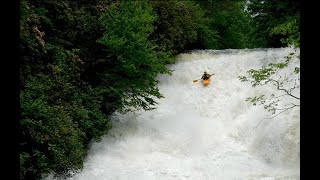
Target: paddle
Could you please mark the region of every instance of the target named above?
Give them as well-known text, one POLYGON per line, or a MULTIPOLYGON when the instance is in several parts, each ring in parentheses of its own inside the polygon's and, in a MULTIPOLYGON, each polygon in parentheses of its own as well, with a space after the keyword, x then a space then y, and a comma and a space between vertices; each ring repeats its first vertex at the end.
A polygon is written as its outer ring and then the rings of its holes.
MULTIPOLYGON (((202 79, 197 79, 199 80, 193 80, 194 83, 199 81, 200 80, 202 79)), ((216 74, 214 73, 210 75, 210 77, 216 74)))

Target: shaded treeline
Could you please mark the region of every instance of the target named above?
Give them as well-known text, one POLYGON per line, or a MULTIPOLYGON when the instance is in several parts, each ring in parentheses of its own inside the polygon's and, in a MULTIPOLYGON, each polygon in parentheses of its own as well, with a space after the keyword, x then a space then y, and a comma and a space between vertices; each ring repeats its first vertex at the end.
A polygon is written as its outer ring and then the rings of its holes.
MULTIPOLYGON (((69 1, 47 0, 20 0, 20 7, 20 93, 21 115, 20 128, 20 173, 21 179, 38 179, 51 172, 61 176, 67 175, 69 170, 76 169, 81 169, 91 141, 96 141, 111 128, 110 117, 116 111, 123 112, 134 111, 138 109, 150 110, 155 108, 156 103, 155 98, 163 98, 162 94, 158 91, 156 76, 160 74, 171 74, 166 65, 174 62, 174 55, 184 51, 194 49, 210 49, 267 47, 276 44, 284 45, 291 43, 290 38, 297 41, 297 15, 287 14, 288 18, 270 23, 271 30, 262 35, 256 33, 260 27, 259 23, 265 24, 268 19, 261 18, 256 21, 243 11, 245 3, 241 1, 186 1, 176 0, 158 1, 154 0, 145 1, 87 0, 69 1), (279 35, 270 42, 266 42, 270 35, 279 35), (260 38, 251 38, 256 36, 260 38)), ((252 6, 250 11, 255 12, 257 6, 252 6)))

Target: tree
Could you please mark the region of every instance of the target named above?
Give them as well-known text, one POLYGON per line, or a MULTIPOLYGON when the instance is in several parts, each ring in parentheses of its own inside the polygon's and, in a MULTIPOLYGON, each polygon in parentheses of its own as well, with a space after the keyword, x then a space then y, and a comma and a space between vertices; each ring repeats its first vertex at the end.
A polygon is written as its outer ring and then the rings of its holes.
POLYGON ((98 88, 93 88, 89 83, 84 81, 81 76, 84 69, 91 64, 90 60, 95 59, 92 54, 83 57, 84 52, 88 51, 88 46, 94 47, 96 37, 99 33, 96 13, 93 3, 85 7, 80 2, 40 0, 20 0, 20 49, 21 55, 20 84, 21 88, 20 97, 21 111, 19 148, 20 152, 20 179, 24 180, 33 179, 40 179, 50 173, 63 176, 68 174, 69 170, 81 169, 90 141, 97 140, 111 128, 109 116, 101 111, 102 99, 98 88))
POLYGON ((239 76, 239 79, 243 82, 250 82, 253 87, 266 85, 270 84, 276 88, 275 92, 269 95, 264 94, 259 96, 250 97, 245 100, 248 101, 254 105, 263 105, 264 109, 274 114, 271 118, 273 118, 284 112, 289 110, 300 106, 300 68, 293 65, 296 62, 300 62, 300 55, 295 49, 295 53, 291 53, 286 57, 284 62, 276 63, 270 63, 258 70, 252 69, 247 72, 249 76, 239 76), (289 69, 289 73, 284 73, 289 69))
POLYGON ((156 51, 157 46, 152 43, 148 36, 153 32, 153 23, 156 17, 153 13, 151 5, 145 1, 134 1, 130 2, 125 1, 111 4, 109 10, 101 16, 100 20, 105 29, 104 36, 97 41, 106 47, 110 58, 101 64, 108 64, 113 67, 102 71, 98 75, 101 85, 105 85, 104 93, 108 95, 111 94, 118 98, 117 106, 117 110, 124 112, 142 108, 145 110, 151 110, 156 103, 153 97, 161 98, 162 96, 157 87, 158 82, 155 77, 159 74, 164 73, 170 74, 171 71, 165 66, 169 57, 163 52, 156 51))
POLYGON ((283 47, 288 45, 294 45, 298 47, 300 43, 300 7, 301 3, 300 0, 276 0, 278 1, 270 0, 249 0, 247 4, 247 11, 253 19, 255 25, 257 29, 255 33, 257 35, 253 38, 258 38, 264 43, 264 47, 283 47))
POLYGON ((209 29, 214 29, 218 37, 215 43, 206 48, 215 49, 226 49, 233 48, 231 49, 251 48, 259 46, 256 38, 252 38, 254 31, 255 27, 250 16, 245 12, 245 2, 242 0, 205 0, 193 0, 198 2, 204 11, 205 17, 209 18, 207 25, 209 29))
POLYGON ((154 21, 155 31, 151 35, 152 38, 159 47, 175 55, 187 49, 199 48, 210 48, 214 46, 219 38, 216 31, 209 26, 210 20, 209 18, 205 16, 204 12, 198 4, 194 2, 189 0, 185 1, 177 0, 169 0, 165 1, 153 0, 150 2, 158 18, 154 21))

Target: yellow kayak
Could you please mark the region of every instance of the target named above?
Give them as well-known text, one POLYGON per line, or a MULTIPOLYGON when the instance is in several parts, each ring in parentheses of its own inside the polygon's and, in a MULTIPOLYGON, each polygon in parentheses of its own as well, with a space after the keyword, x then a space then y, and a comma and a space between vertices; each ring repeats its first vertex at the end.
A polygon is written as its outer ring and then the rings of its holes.
MULTIPOLYGON (((212 76, 216 74, 214 72, 212 75, 211 74, 209 79, 205 80, 202 79, 201 81, 204 86, 206 86, 210 84, 211 80, 210 77, 211 79, 211 75, 212 76)), ((197 80, 193 80, 194 83, 199 81, 201 79, 197 80)))
POLYGON ((209 85, 211 81, 210 79, 206 80, 202 80, 202 84, 205 86, 209 85))

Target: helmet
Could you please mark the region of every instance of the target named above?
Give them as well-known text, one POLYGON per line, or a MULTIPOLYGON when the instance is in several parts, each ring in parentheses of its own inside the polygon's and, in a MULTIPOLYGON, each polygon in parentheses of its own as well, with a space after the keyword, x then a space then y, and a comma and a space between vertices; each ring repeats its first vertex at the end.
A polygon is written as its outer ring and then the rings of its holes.
POLYGON ((204 70, 204 74, 207 74, 206 70, 205 72, 204 70))

